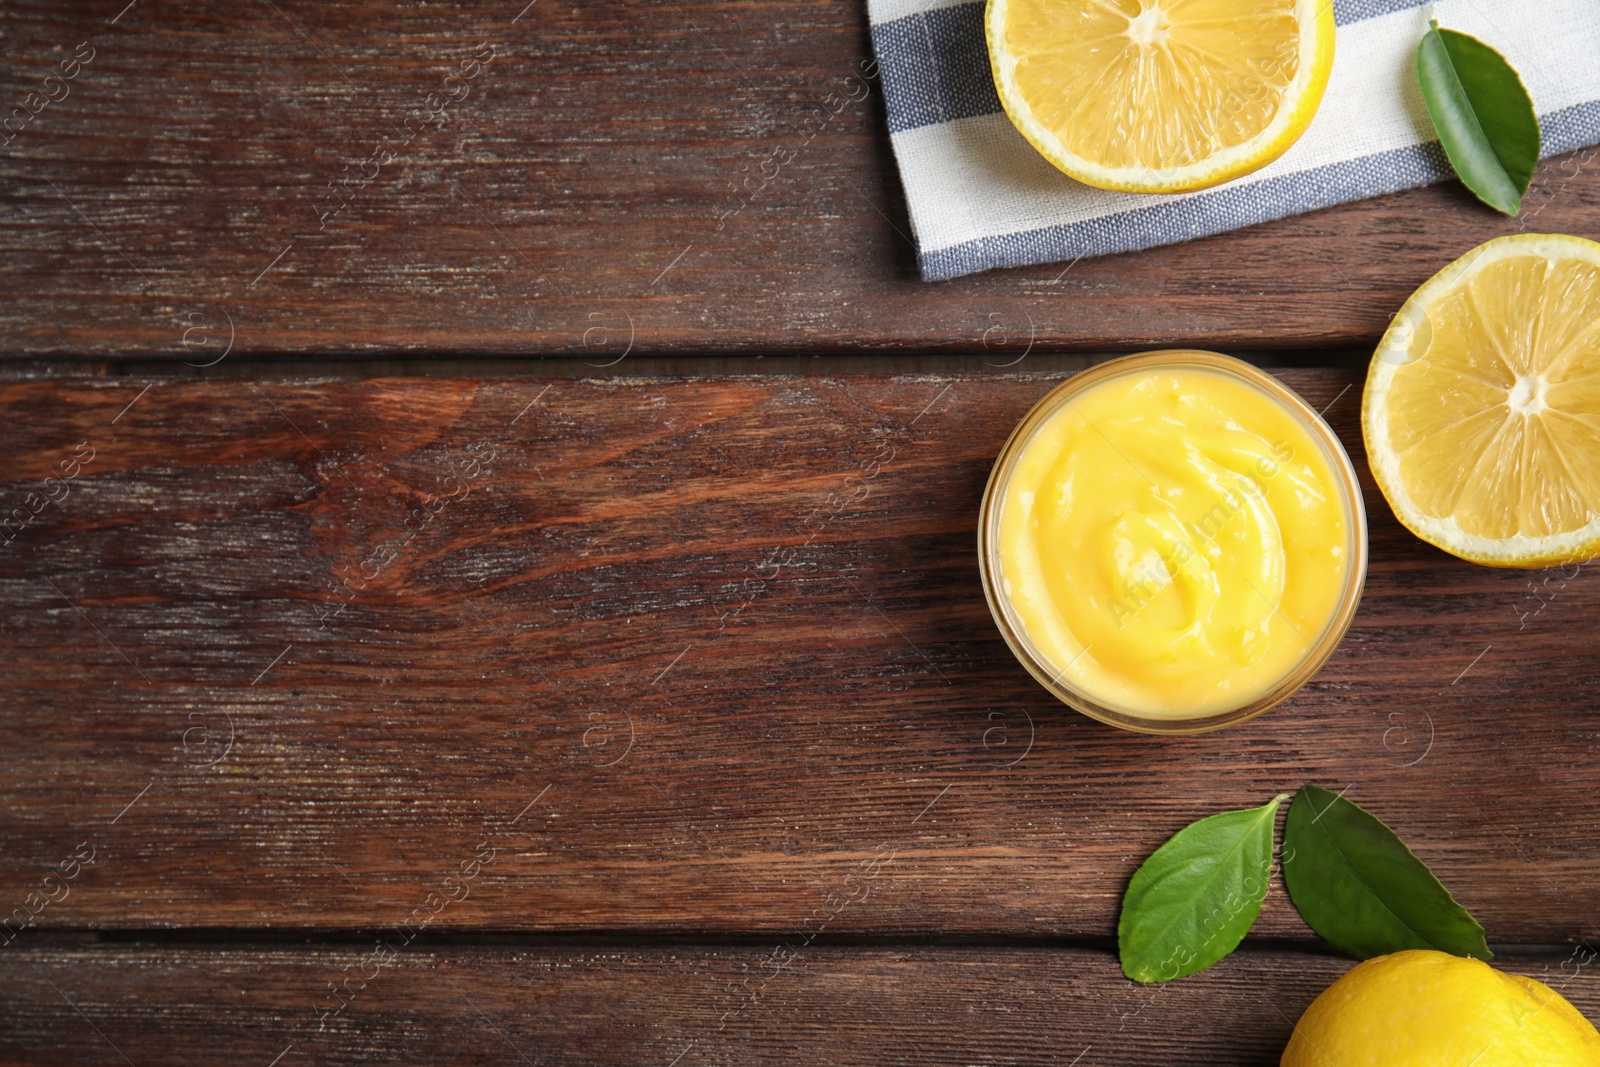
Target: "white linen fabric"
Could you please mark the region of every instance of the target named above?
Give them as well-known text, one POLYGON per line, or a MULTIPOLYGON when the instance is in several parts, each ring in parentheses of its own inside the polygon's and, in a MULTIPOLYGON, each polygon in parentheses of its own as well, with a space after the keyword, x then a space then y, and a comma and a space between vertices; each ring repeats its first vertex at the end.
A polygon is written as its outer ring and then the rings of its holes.
POLYGON ((1002 111, 991 78, 983 27, 984 4, 954 0, 868 0, 869 21, 886 103, 891 138, 906 195, 924 281, 943 280, 993 268, 1061 261, 1173 243, 1342 203, 1436 182, 1453 176, 1423 106, 1414 70, 1414 52, 1433 14, 1447 27, 1477 36, 1502 52, 1523 77, 1540 117, 1546 157, 1600 143, 1600 0, 1333 0, 1338 31, 1331 82, 1311 127, 1283 157, 1259 171, 1206 191, 1168 195, 1114 193, 1085 186, 1059 172, 1022 138, 1002 111))

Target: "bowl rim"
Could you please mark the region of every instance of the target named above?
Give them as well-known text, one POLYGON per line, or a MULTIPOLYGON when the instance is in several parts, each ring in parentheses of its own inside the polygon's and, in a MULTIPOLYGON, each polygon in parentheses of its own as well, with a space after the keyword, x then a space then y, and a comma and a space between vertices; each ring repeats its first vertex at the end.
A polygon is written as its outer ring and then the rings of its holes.
POLYGON ((1013 655, 1050 694, 1086 716, 1121 729, 1156 735, 1181 735, 1209 732, 1257 717, 1289 698, 1320 672, 1342 640, 1354 619, 1364 588, 1368 562, 1368 530, 1363 495, 1355 467, 1341 441, 1319 412, 1277 377, 1235 357, 1198 349, 1162 349, 1115 358, 1092 366, 1061 381, 1035 403, 1013 429, 998 453, 983 494, 977 533, 980 577, 990 612, 1013 655), (1266 692, 1237 707, 1194 718, 1174 719, 1154 717, 1105 703, 1065 681, 1065 668, 1053 670, 1045 657, 1034 648, 1020 623, 1010 618, 1008 600, 998 591, 998 526, 1004 487, 1025 445, 1035 433, 1071 397, 1109 379, 1151 369, 1181 366, 1225 374, 1259 390, 1294 414, 1323 449, 1345 503, 1347 515, 1347 557, 1350 561, 1341 595, 1325 627, 1293 670, 1266 692))

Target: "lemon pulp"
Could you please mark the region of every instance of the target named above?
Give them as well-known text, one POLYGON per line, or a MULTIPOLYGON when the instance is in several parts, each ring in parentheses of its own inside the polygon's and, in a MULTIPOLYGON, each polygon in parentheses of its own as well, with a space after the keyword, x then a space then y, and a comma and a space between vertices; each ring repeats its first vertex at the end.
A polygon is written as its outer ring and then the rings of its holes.
POLYGON ((1467 559, 1510 566, 1530 566, 1587 559, 1600 550, 1600 245, 1578 238, 1520 234, 1481 245, 1425 285, 1402 310, 1374 358, 1364 405, 1364 426, 1375 475, 1401 520, 1426 540, 1467 559))
POLYGON ((1091 185, 1133 191, 1176 191, 1205 187, 1260 167, 1286 150, 1310 123, 1331 69, 1334 30, 1331 7, 1325 0, 989 0, 988 31, 992 66, 1002 104, 1022 133, 1057 167, 1091 185))

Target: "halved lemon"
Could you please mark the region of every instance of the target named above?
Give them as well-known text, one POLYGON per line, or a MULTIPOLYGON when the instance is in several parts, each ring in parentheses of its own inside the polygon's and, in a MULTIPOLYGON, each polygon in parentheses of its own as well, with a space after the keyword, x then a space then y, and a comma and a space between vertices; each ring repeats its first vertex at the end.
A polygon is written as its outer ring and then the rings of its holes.
POLYGON ((1322 98, 1332 66, 1335 30, 1331 0, 988 0, 986 32, 995 85, 1003 107, 1020 132, 1056 167, 1082 182, 1105 189, 1152 193, 1178 192, 1206 188, 1256 170, 1282 155, 1308 127, 1322 98))
POLYGON ((1495 566, 1529 568, 1584 561, 1600 555, 1600 243, 1565 235, 1519 234, 1491 240, 1456 260, 1418 289, 1398 313, 1373 357, 1363 399, 1363 431, 1372 473, 1400 521, 1423 540, 1467 560, 1495 566))

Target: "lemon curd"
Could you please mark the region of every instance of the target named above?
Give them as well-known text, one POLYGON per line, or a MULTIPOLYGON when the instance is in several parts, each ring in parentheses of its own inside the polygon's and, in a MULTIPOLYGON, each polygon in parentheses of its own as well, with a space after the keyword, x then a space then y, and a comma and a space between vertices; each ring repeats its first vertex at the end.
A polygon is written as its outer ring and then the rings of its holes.
POLYGON ((1070 704, 1114 724, 1158 731, 1212 728, 1266 710, 1313 675, 1347 628, 1365 571, 1365 524, 1353 472, 1340 444, 1313 410, 1274 379, 1226 356, 1182 352, 1149 354, 1103 365, 1062 385, 1025 418, 997 464, 986 499, 982 555, 991 605, 1012 647, 1038 678, 1070 704))

